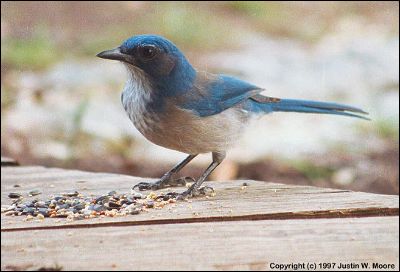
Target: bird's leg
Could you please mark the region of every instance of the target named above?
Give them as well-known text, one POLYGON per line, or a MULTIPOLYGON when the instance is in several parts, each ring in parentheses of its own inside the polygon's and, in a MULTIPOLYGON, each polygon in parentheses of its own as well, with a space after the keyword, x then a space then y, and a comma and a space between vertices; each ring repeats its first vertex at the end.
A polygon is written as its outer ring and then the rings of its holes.
POLYGON ((161 177, 158 181, 154 182, 141 182, 135 185, 132 189, 135 190, 137 187, 140 191, 147 190, 156 190, 164 188, 168 186, 177 186, 182 185, 183 187, 186 183, 186 179, 192 179, 188 177, 178 178, 180 179, 174 179, 173 176, 177 173, 192 160, 198 155, 196 154, 194 155, 190 155, 183 160, 183 161, 179 163, 161 177))
POLYGON ((213 161, 204 172, 200 177, 189 189, 178 195, 177 200, 182 200, 188 197, 192 197, 200 191, 201 191, 200 187, 201 185, 204 181, 211 173, 224 159, 227 153, 223 152, 213 152, 212 155, 213 161))

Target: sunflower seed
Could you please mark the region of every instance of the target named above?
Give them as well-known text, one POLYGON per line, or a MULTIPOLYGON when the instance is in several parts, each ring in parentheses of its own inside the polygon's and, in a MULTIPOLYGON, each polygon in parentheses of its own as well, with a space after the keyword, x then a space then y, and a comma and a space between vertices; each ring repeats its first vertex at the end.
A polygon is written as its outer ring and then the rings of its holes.
POLYGON ((28 195, 31 196, 35 196, 40 194, 42 193, 38 190, 33 190, 29 192, 28 195))
POLYGON ((8 197, 14 199, 23 197, 22 196, 22 195, 18 193, 10 193, 9 192, 8 197))

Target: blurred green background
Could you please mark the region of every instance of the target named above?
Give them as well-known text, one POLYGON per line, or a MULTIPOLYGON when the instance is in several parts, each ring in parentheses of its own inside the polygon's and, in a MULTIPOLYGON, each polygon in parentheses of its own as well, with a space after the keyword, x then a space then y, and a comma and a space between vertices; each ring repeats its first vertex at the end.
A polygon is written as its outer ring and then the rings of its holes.
MULTIPOLYGON (((97 171, 124 173, 140 176, 158 177, 185 155, 155 146, 143 139, 130 123, 119 103, 119 98, 126 76, 120 65, 95 58, 96 53, 116 46, 132 35, 150 33, 163 35, 177 44, 196 67, 207 71, 230 73, 264 87, 271 96, 337 101, 362 107, 371 113, 371 122, 334 117, 288 114, 275 114, 264 118, 251 127, 211 179, 250 178, 283 183, 315 185, 391 194, 399 194, 398 152, 399 120, 399 6, 398 2, 248 2, 244 1, 208 2, 19 2, 1 1, 1 153, 17 159, 24 164, 37 164, 97 171)), ((199 175, 210 158, 205 155, 184 171, 183 175, 199 175)))

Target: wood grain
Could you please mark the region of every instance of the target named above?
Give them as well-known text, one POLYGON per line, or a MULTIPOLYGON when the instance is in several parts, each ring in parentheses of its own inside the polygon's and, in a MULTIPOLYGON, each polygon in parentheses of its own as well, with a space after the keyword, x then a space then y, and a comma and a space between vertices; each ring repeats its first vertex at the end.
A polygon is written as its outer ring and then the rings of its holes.
POLYGON ((30 270, 60 266, 64 270, 241 270, 270 270, 272 263, 284 264, 295 263, 312 263, 335 262, 338 267, 339 262, 359 264, 366 261, 371 268, 373 262, 394 264, 396 269, 399 270, 399 231, 398 217, 343 218, 295 220, 272 220, 229 222, 210 222, 204 223, 98 228, 94 229, 44 230, 13 232, 2 232, 1 263, 2 270, 13 269, 26 269, 30 270))
MULTIPOLYGON (((215 188, 217 195, 211 198, 199 198, 166 206, 162 209, 151 209, 138 215, 110 218, 97 218, 70 222, 65 219, 51 219, 25 222, 23 217, 12 217, 1 214, 1 270, 36 270, 40 269, 87 270, 270 270, 272 263, 279 264, 298 263, 305 266, 303 270, 309 270, 307 264, 319 265, 325 262, 334 263, 338 267, 340 263, 360 265, 362 261, 368 263, 370 270, 373 262, 394 265, 397 271, 399 267, 399 216, 399 197, 395 195, 382 195, 306 186, 298 186, 247 180, 214 182, 208 184, 215 188), (243 181, 250 185, 242 188, 243 181)), ((10 192, 22 193, 27 200, 29 191, 37 189, 43 193, 35 198, 44 199, 65 191, 76 190, 86 195, 101 195, 113 190, 123 193, 129 193, 132 186, 147 179, 107 173, 93 173, 36 166, 1 167, 1 205, 12 203, 7 196, 10 192)), ((173 188, 178 192, 184 189, 173 188)))

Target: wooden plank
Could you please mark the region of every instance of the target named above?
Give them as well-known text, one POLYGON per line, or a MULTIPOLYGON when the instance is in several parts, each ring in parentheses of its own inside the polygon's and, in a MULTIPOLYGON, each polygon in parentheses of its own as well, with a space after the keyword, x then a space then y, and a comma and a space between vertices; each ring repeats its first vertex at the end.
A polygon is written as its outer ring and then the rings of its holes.
MULTIPOLYGON (((114 218, 99 218, 69 222, 65 219, 57 220, 49 217, 42 221, 23 222, 24 217, 11 217, 1 214, 1 231, 14 231, 29 228, 46 228, 102 226, 118 223, 118 224, 135 225, 169 223, 221 221, 275 219, 312 218, 319 217, 371 216, 378 215, 398 215, 399 197, 394 195, 382 195, 306 186, 296 186, 256 181, 246 181, 249 185, 246 189, 242 189, 242 181, 209 182, 216 190, 216 196, 212 198, 199 198, 190 202, 181 202, 169 205, 160 210, 154 209, 140 214, 114 218)), ((34 189, 39 189, 43 193, 36 198, 42 199, 69 190, 77 190, 86 195, 92 194, 99 195, 115 190, 122 193, 129 193, 132 186, 137 183, 146 179, 122 175, 101 173, 92 173, 80 171, 37 167, 1 167, 1 200, 3 205, 12 202, 7 196, 9 192, 19 192, 26 196, 28 192, 34 189), (22 187, 14 188, 15 183, 22 187)), ((184 190, 181 188, 173 189, 177 191, 184 190)))
POLYGON ((399 225, 397 216, 389 217, 347 218, 294 220, 275 220, 181 224, 123 227, 114 227, 93 229, 45 230, 10 232, 1 233, 1 269, 25 269, 34 270, 45 267, 60 267, 64 270, 271 270, 271 264, 287 264, 294 263, 315 264, 320 271, 319 264, 328 263, 336 263, 336 269, 342 263, 359 265, 363 262, 367 263, 370 271, 374 262, 382 264, 395 264, 395 270, 399 270, 399 225))
POLYGON ((19 165, 18 162, 11 158, 7 157, 1 156, 1 166, 17 166, 19 165))

